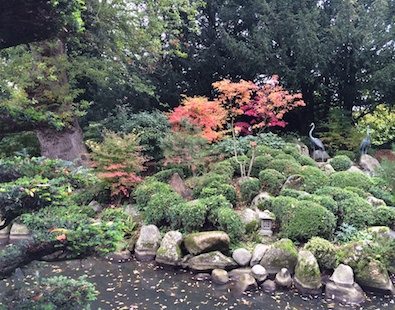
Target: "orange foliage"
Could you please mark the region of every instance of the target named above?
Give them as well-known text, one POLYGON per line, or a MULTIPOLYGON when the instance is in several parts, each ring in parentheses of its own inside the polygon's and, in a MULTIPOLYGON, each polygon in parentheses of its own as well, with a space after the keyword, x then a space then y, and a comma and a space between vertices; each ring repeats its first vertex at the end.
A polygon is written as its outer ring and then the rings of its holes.
POLYGON ((187 120, 191 124, 201 130, 201 136, 209 141, 213 141, 218 139, 223 135, 222 130, 227 118, 227 112, 218 101, 211 101, 204 97, 186 97, 182 102, 180 106, 174 109, 169 115, 169 121, 175 131, 179 131, 183 129, 183 121, 187 120))

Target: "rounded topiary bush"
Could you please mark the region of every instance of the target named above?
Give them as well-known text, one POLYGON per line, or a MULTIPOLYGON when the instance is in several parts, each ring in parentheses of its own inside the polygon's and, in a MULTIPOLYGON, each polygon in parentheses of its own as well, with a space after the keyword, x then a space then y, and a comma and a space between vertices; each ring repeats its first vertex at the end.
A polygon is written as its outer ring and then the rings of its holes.
POLYGON ((174 192, 159 192, 154 194, 148 202, 144 210, 144 219, 147 224, 153 224, 159 226, 165 226, 169 224, 168 219, 168 211, 170 207, 177 205, 184 202, 184 201, 180 195, 174 192))
POLYGON ((134 192, 134 197, 137 205, 140 210, 144 210, 146 207, 149 201, 154 194, 161 193, 170 193, 172 192, 172 188, 167 184, 156 180, 157 179, 150 178, 145 181, 137 186, 134 192))
POLYGON ((371 226, 374 222, 374 209, 367 201, 362 198, 358 197, 353 197, 355 198, 350 198, 343 200, 338 201, 339 210, 343 215, 343 223, 354 226, 355 228, 360 229, 366 228, 367 226, 371 226))
POLYGON ((338 205, 337 203, 331 196, 327 195, 317 195, 313 194, 308 196, 303 196, 299 198, 299 199, 311 201, 317 203, 321 205, 331 212, 335 215, 337 215, 339 210, 338 209, 338 205))
POLYGON ((319 168, 310 166, 305 166, 301 169, 300 174, 303 178, 303 185, 301 189, 310 193, 311 193, 320 188, 328 184, 329 180, 328 176, 322 171, 319 168))
POLYGON ((308 201, 303 201, 292 207, 287 209, 283 214, 281 220, 281 234, 290 239, 296 241, 304 242, 315 236, 331 239, 333 236, 334 231, 336 227, 336 218, 332 213, 322 206, 316 203, 308 201))
POLYGON ((292 157, 296 159, 300 156, 300 152, 298 148, 295 144, 291 143, 287 143, 286 145, 282 147, 282 151, 286 154, 288 154, 292 156, 292 157))
POLYGON ((232 242, 236 242, 242 238, 246 231, 245 226, 240 217, 233 209, 226 207, 220 207, 222 208, 215 209, 210 212, 209 219, 212 224, 218 229, 226 232, 229 236, 232 242))
POLYGON ((200 199, 207 207, 208 212, 210 212, 213 210, 218 209, 223 207, 232 208, 232 204, 230 203, 228 199, 227 199, 222 195, 217 195, 213 196, 208 196, 210 197, 200 199))
POLYGON ((259 194, 260 188, 260 180, 256 178, 246 178, 241 180, 239 184, 240 190, 240 194, 242 201, 246 203, 250 203, 255 196, 259 194))
POLYGON ((387 226, 391 228, 395 228, 395 208, 393 207, 380 206, 373 209, 374 216, 372 224, 374 226, 387 226))
POLYGON ((318 237, 313 237, 305 244, 304 248, 312 253, 315 257, 321 269, 326 269, 328 270, 336 268, 336 246, 329 241, 325 239, 318 237))
POLYGON ((237 197, 236 190, 232 185, 228 184, 222 183, 216 181, 214 182, 213 182, 208 186, 201 190, 199 198, 206 198, 212 196, 216 196, 221 195, 225 197, 232 205, 235 205, 237 201, 237 197))
POLYGON ((211 172, 216 174, 223 175, 227 176, 228 178, 232 178, 235 172, 235 169, 231 162, 228 160, 224 160, 226 161, 223 161, 213 164, 211 168, 211 172))
POLYGON ((170 222, 170 227, 173 229, 178 229, 184 232, 189 232, 201 230, 205 223, 207 217, 208 207, 204 201, 200 200, 193 200, 195 201, 186 202, 173 205, 168 207, 167 214, 168 218, 170 222))
POLYGON ((333 167, 335 171, 343 171, 347 170, 352 166, 352 162, 350 158, 345 155, 338 155, 331 159, 330 162, 331 166, 333 167))
POLYGON ((255 159, 255 160, 252 167, 251 174, 252 177, 259 177, 259 173, 269 167, 270 163, 273 159, 271 156, 257 156, 255 159))
POLYGON ((154 178, 161 182, 168 182, 175 173, 178 173, 182 178, 185 177, 183 169, 179 168, 169 168, 171 169, 167 169, 160 171, 153 175, 154 178))
POLYGON ((294 175, 299 173, 302 167, 298 162, 293 159, 292 160, 288 159, 275 159, 271 161, 269 168, 272 169, 276 170, 280 172, 284 175, 287 176, 294 175))
POLYGON ((317 189, 314 193, 314 194, 322 196, 323 195, 327 196, 331 196, 336 202, 351 198, 359 198, 359 195, 352 191, 345 189, 337 187, 331 186, 324 186, 324 187, 317 189))
POLYGON ((352 151, 342 150, 339 151, 335 153, 336 156, 340 156, 344 155, 348 157, 350 160, 355 161, 356 159, 356 153, 352 151))
POLYGON ((272 169, 265 169, 259 173, 259 179, 261 183, 262 189, 272 194, 277 194, 280 190, 286 179, 281 173, 276 170, 272 169))
POLYGON ((274 159, 278 160, 282 160, 295 161, 295 159, 292 155, 283 153, 280 154, 275 156, 274 159))
POLYGON ((279 149, 277 149, 271 148, 265 145, 258 145, 256 149, 256 154, 259 156, 263 155, 265 156, 269 155, 273 157, 279 155, 284 153, 279 149))
POLYGON ((358 172, 340 171, 342 172, 336 172, 331 175, 330 176, 329 184, 332 186, 341 187, 339 188, 354 187, 359 188, 364 190, 367 191, 371 188, 372 184, 371 180, 370 180, 369 176, 366 175, 362 173, 358 172))
POLYGON ((275 214, 276 217, 280 222, 286 211, 287 212, 290 209, 294 207, 298 204, 299 200, 295 198, 291 197, 283 196, 278 196, 265 201, 267 202, 263 205, 263 209, 267 209, 275 214))
POLYGON ((289 188, 283 188, 280 193, 281 196, 286 196, 296 198, 302 198, 302 197, 306 199, 310 194, 306 192, 293 189, 289 188))
POLYGON ((204 175, 197 177, 191 178, 186 181, 187 185, 193 189, 193 194, 195 198, 199 198, 200 194, 203 189, 203 188, 208 187, 214 182, 218 183, 227 184, 230 182, 230 178, 228 176, 221 174, 211 172, 204 175))
POLYGON ((303 155, 300 155, 297 159, 298 162, 303 166, 312 166, 316 167, 316 163, 311 157, 303 155))

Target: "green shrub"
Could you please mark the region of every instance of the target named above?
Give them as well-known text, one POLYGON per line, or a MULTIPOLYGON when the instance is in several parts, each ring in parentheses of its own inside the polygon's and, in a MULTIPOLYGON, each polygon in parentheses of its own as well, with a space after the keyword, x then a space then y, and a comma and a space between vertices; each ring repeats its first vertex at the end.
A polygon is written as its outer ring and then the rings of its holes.
POLYGON ((326 185, 327 185, 329 180, 327 175, 322 171, 319 168, 310 166, 306 166, 301 169, 300 174, 303 178, 303 185, 301 189, 310 193, 311 193, 320 188, 326 185))
POLYGON ((331 239, 333 235, 336 225, 336 218, 332 213, 322 206, 313 202, 305 201, 307 202, 301 202, 291 208, 287 208, 285 212, 283 211, 281 222, 281 234, 292 240, 304 242, 315 236, 331 239))
POLYGON ((295 144, 291 143, 286 143, 282 148, 281 150, 286 154, 292 155, 291 156, 295 159, 296 159, 300 156, 300 152, 298 148, 295 144))
POLYGON ((252 167, 251 174, 252 177, 259 177, 259 173, 269 167, 271 161, 273 160, 271 156, 262 156, 262 155, 256 157, 254 163, 252 167))
POLYGON ((225 175, 226 176, 230 179, 232 178, 235 172, 235 168, 234 167, 230 161, 226 160, 227 161, 222 161, 214 164, 211 168, 211 172, 214 173, 221 175, 225 175))
POLYGON ((190 232, 202 229, 206 221, 207 214, 208 208, 204 201, 200 200, 196 200, 188 202, 176 204, 169 207, 167 212, 170 223, 170 227, 173 229, 178 229, 184 232, 190 232))
POLYGON ((203 188, 200 194, 199 198, 206 198, 212 196, 216 196, 221 195, 225 197, 232 205, 235 205, 237 201, 237 196, 235 188, 231 185, 216 181, 211 183, 207 187, 203 188))
POLYGON ((151 176, 160 182, 164 182, 164 183, 168 182, 175 173, 178 173, 182 179, 183 177, 184 179, 185 175, 183 169, 179 168, 170 168, 158 172, 151 176))
POLYGON ((210 196, 206 198, 200 199, 200 201, 206 205, 208 210, 208 212, 221 208, 227 208, 225 207, 232 208, 232 204, 222 195, 217 195, 215 196, 210 196))
POLYGON ((149 201, 154 194, 161 193, 170 193, 172 192, 172 188, 167 184, 156 180, 157 179, 149 178, 142 183, 137 186, 134 192, 134 197, 137 205, 140 210, 144 210, 146 207, 149 201))
POLYGON ((299 200, 291 197, 283 196, 277 196, 279 197, 272 198, 269 200, 267 202, 263 207, 274 213, 277 218, 280 222, 283 217, 286 211, 294 207, 298 204, 299 200))
POLYGON ((49 278, 45 278, 37 284, 26 286, 14 290, 8 294, 6 294, 5 303, 12 305, 11 309, 49 309, 47 310, 56 309, 62 310, 75 309, 88 310, 92 301, 96 300, 98 294, 93 283, 87 281, 85 277, 81 277, 77 279, 71 279, 64 276, 57 276, 49 278))
POLYGON ((188 180, 187 181, 187 185, 193 189, 193 194, 195 198, 199 198, 200 194, 203 189, 203 188, 208 187, 213 183, 217 183, 228 184, 230 181, 229 177, 227 176, 211 172, 208 173, 201 176, 192 178, 188 180))
POLYGON ((372 184, 370 178, 366 175, 362 173, 356 172, 342 171, 340 172, 336 172, 331 175, 330 174, 330 179, 329 184, 332 186, 341 187, 339 188, 354 187, 359 188, 364 190, 367 191, 371 188, 372 184))
POLYGON ((317 189, 314 193, 314 194, 322 196, 322 195, 331 196, 337 202, 351 198, 359 198, 359 195, 352 191, 345 189, 337 187, 331 186, 324 186, 324 187, 317 189))
POLYGON ((349 157, 348 157, 345 155, 338 155, 331 159, 330 162, 331 166, 333 167, 335 171, 343 171, 347 170, 352 166, 352 162, 349 157))
POLYGON ((250 203, 255 196, 259 194, 260 188, 260 183, 259 179, 253 178, 247 178, 240 181, 240 193, 242 201, 246 203, 250 203))
POLYGON ((331 196, 327 195, 317 195, 313 194, 308 196, 303 196, 299 198, 299 199, 311 201, 321 205, 331 212, 335 215, 337 215, 339 210, 338 211, 338 207, 337 203, 331 196))
POLYGON ((289 154, 282 153, 280 154, 275 156, 274 159, 276 160, 280 160, 295 161, 295 158, 293 156, 289 154))
POLYGON ((358 195, 359 197, 366 198, 370 195, 362 189, 355 187, 347 187, 343 189, 346 189, 344 190, 350 191, 358 195))
POLYGON ((286 196, 296 198, 301 198, 307 199, 308 196, 310 196, 310 194, 306 192, 293 189, 289 188, 285 188, 281 190, 280 195, 282 196, 286 196))
POLYGON ((348 157, 351 161, 355 161, 356 159, 356 153, 352 151, 342 150, 336 152, 336 156, 343 156, 343 155, 348 157))
POLYGON ((297 159, 298 162, 303 166, 311 166, 316 167, 316 163, 311 157, 303 155, 300 155, 297 159))
POLYGON ((369 192, 376 198, 384 200, 386 204, 391 206, 395 206, 395 198, 393 194, 392 196, 392 193, 378 186, 374 186, 370 188, 369 192))
POLYGON ((259 173, 259 181, 260 179, 262 189, 272 194, 275 194, 279 192, 286 179, 281 173, 276 170, 272 169, 265 169, 259 173))
POLYGON ((395 228, 395 208, 391 207, 380 206, 375 208, 374 209, 373 211, 374 215, 372 225, 375 226, 387 226, 391 228, 395 228))
POLYGON ((165 192, 158 192, 152 195, 147 204, 144 210, 144 216, 146 224, 153 224, 159 226, 165 226, 169 224, 167 214, 168 209, 174 206, 184 202, 181 196, 174 192, 169 192, 163 191, 165 192))
POLYGON ((229 237, 230 237, 232 242, 237 242, 242 238, 245 233, 245 226, 241 220, 239 216, 233 209, 226 207, 222 207, 211 211, 209 216, 209 220, 215 227, 228 233, 229 237))
POLYGON ((256 149, 256 154, 259 156, 270 156, 274 158, 274 157, 279 155, 281 154, 285 154, 279 149, 274 149, 264 145, 258 145, 256 149))
POLYGON ((302 168, 300 164, 294 160, 280 159, 274 159, 270 164, 269 168, 276 170, 282 173, 283 175, 288 176, 297 174, 301 171, 301 167, 302 168))
POLYGON ((329 241, 325 239, 318 237, 312 237, 304 247, 305 249, 310 251, 315 257, 321 269, 325 269, 330 270, 336 268, 336 247, 329 241))
POLYGON ((371 226, 374 221, 374 209, 365 199, 358 197, 350 198, 343 200, 338 201, 339 210, 343 213, 343 223, 351 225, 359 229, 364 228, 368 226, 371 226))

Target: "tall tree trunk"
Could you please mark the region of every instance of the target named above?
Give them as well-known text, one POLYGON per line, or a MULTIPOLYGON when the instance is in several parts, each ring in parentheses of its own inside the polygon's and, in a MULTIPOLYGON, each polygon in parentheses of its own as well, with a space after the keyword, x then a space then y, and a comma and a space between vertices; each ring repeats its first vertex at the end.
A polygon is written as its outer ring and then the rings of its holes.
POLYGON ((43 156, 50 158, 61 159, 75 162, 78 164, 85 164, 88 160, 88 153, 84 143, 82 131, 77 121, 74 121, 73 125, 60 131, 52 128, 44 128, 36 130, 36 132, 40 145, 42 157, 43 156))

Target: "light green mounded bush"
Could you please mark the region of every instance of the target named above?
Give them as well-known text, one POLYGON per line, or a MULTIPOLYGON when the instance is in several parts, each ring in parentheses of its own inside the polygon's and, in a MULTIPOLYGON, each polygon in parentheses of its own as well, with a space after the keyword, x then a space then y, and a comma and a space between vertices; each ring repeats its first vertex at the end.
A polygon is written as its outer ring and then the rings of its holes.
POLYGON ((208 187, 203 188, 200 194, 199 198, 206 198, 212 196, 216 196, 221 195, 225 197, 232 205, 235 205, 237 201, 237 197, 236 190, 232 185, 218 182, 219 181, 217 181, 210 183, 208 187))
POLYGON ((248 204, 252 201, 254 197, 258 195, 260 191, 260 180, 256 178, 248 178, 241 180, 239 185, 240 187, 240 192, 241 198, 243 202, 248 204))
POLYGON ((352 166, 352 162, 350 158, 345 155, 338 155, 331 159, 330 162, 331 166, 333 167, 335 171, 343 171, 347 170, 352 166))
POLYGON ((296 161, 294 157, 292 155, 284 153, 282 153, 280 154, 275 156, 274 159, 275 160, 281 160, 296 161))
POLYGON ((320 237, 313 237, 305 244, 304 248, 310 251, 316 258, 319 265, 322 270, 330 270, 336 268, 336 246, 329 241, 320 237))
POLYGON ((173 205, 168 208, 167 215, 170 222, 170 227, 173 229, 177 229, 183 232, 188 232, 197 231, 201 230, 206 222, 207 215, 208 211, 208 207, 203 200, 193 200, 195 201, 186 202, 173 205))
POLYGON ((300 155, 297 159, 298 162, 303 166, 311 166, 316 167, 316 162, 311 157, 303 155, 300 155))
POLYGON ((354 187, 359 188, 365 191, 367 191, 371 188, 372 184, 371 180, 370 180, 369 176, 359 172, 339 171, 341 172, 336 172, 331 175, 330 174, 330 179, 329 184, 332 186, 341 187, 339 188, 354 187))
POLYGON ((223 161, 213 164, 210 171, 213 173, 219 174, 220 175, 224 175, 231 179, 233 176, 235 172, 235 169, 231 162, 228 160, 224 160, 226 161, 223 161))
POLYGON ((270 164, 269 168, 272 169, 276 170, 286 176, 294 175, 299 173, 301 171, 302 167, 296 160, 292 159, 293 160, 285 159, 274 159, 270 164))
POLYGON ((298 199, 300 199, 309 201, 314 202, 321 205, 331 212, 335 215, 337 215, 339 210, 338 209, 338 205, 337 203, 331 196, 327 195, 317 195, 313 194, 308 196, 303 196, 298 199))
POLYGON ((259 177, 259 173, 269 167, 270 163, 273 159, 271 156, 257 156, 255 159, 255 160, 252 167, 251 174, 252 177, 259 177))
POLYGON ((272 194, 276 194, 280 191, 282 186, 286 180, 286 179, 281 173, 276 170, 272 169, 265 169, 259 173, 259 181, 260 179, 262 189, 272 194))
POLYGON ((316 203, 308 201, 302 201, 295 206, 287 209, 283 212, 281 220, 281 234, 290 239, 296 241, 304 242, 316 236, 328 239, 332 239, 334 231, 336 227, 336 218, 332 213, 322 206, 316 203))
POLYGON ((347 187, 343 189, 346 189, 344 190, 350 191, 358 195, 359 197, 366 198, 370 195, 362 189, 355 187, 347 187))
POLYGON ((140 210, 144 210, 146 207, 149 201, 154 194, 163 193, 170 193, 172 192, 172 188, 167 184, 156 180, 156 179, 152 178, 148 178, 147 180, 137 186, 134 192, 134 197, 137 205, 140 210))
POLYGON ((240 164, 238 163, 241 163, 247 166, 248 166, 249 162, 250 162, 250 158, 248 156, 244 155, 241 155, 237 157, 237 159, 236 161, 236 157, 233 157, 229 158, 229 161, 232 165, 235 171, 235 173, 233 173, 237 176, 240 176, 241 173, 240 168, 240 164))
POLYGON ((193 189, 193 194, 195 198, 199 198, 201 191, 206 187, 210 187, 211 184, 215 182, 215 183, 219 183, 226 184, 230 183, 230 179, 229 177, 225 175, 212 172, 207 173, 201 176, 192 178, 187 180, 186 184, 193 189))
POLYGON ((265 203, 262 207, 263 209, 267 209, 275 214, 276 218, 280 221, 288 210, 296 206, 299 202, 299 200, 291 197, 283 196, 279 196, 275 197, 265 201, 265 203))
POLYGON ((162 170, 154 174, 152 177, 156 179, 160 182, 168 182, 175 173, 178 173, 182 179, 183 178, 185 177, 183 169, 179 168, 170 168, 168 169, 162 170))
POLYGON ((301 169, 300 174, 303 178, 303 185, 301 189, 310 193, 312 193, 319 188, 320 188, 327 185, 329 181, 328 176, 322 171, 319 168, 310 166, 305 166, 301 169))
POLYGON ((216 195, 214 196, 210 196, 206 198, 198 199, 207 206, 207 208, 208 212, 212 212, 214 210, 221 208, 231 208, 233 207, 231 203, 222 195, 216 195))
POLYGON ((288 143, 282 147, 282 151, 286 154, 290 155, 295 159, 297 159, 300 155, 299 149, 298 148, 295 144, 291 143, 288 143))
POLYGON ((308 196, 310 196, 310 194, 306 192, 293 189, 289 188, 285 188, 281 190, 280 195, 282 196, 286 196, 296 198, 301 198, 307 199, 308 196))
POLYGON ((337 151, 335 155, 338 156, 343 156, 343 155, 348 157, 350 160, 355 161, 356 159, 356 153, 352 151, 342 150, 338 151, 337 151))
POLYGON ((332 198, 337 202, 352 198, 360 198, 359 195, 352 191, 338 187, 330 186, 324 186, 324 187, 317 189, 314 193, 314 194, 322 196, 322 195, 334 197, 332 198))
POLYGON ((226 207, 222 207, 211 211, 209 218, 210 222, 218 229, 226 232, 229 236, 232 242, 236 242, 242 239, 245 233, 245 226, 240 217, 233 209, 226 207))
POLYGON ((159 226, 166 226, 169 224, 168 213, 169 208, 179 204, 183 203, 184 201, 180 195, 174 192, 168 192, 158 192, 151 197, 146 206, 144 210, 144 216, 146 224, 153 224, 159 226))
POLYGON ((339 210, 343 215, 343 223, 354 226, 355 228, 362 229, 372 225, 374 222, 374 209, 365 199, 358 197, 350 198, 343 200, 338 201, 339 210))
POLYGON ((373 209, 374 216, 372 224, 374 226, 387 226, 391 228, 395 228, 395 208, 393 207, 380 206, 373 209))
POLYGON ((271 148, 265 145, 258 145, 256 149, 256 152, 257 156, 265 156, 269 155, 273 157, 277 156, 284 153, 279 149, 271 148))
POLYGON ((369 192, 375 197, 379 199, 383 199, 386 204, 391 206, 395 206, 395 196, 390 192, 378 186, 374 186, 370 188, 369 192))

